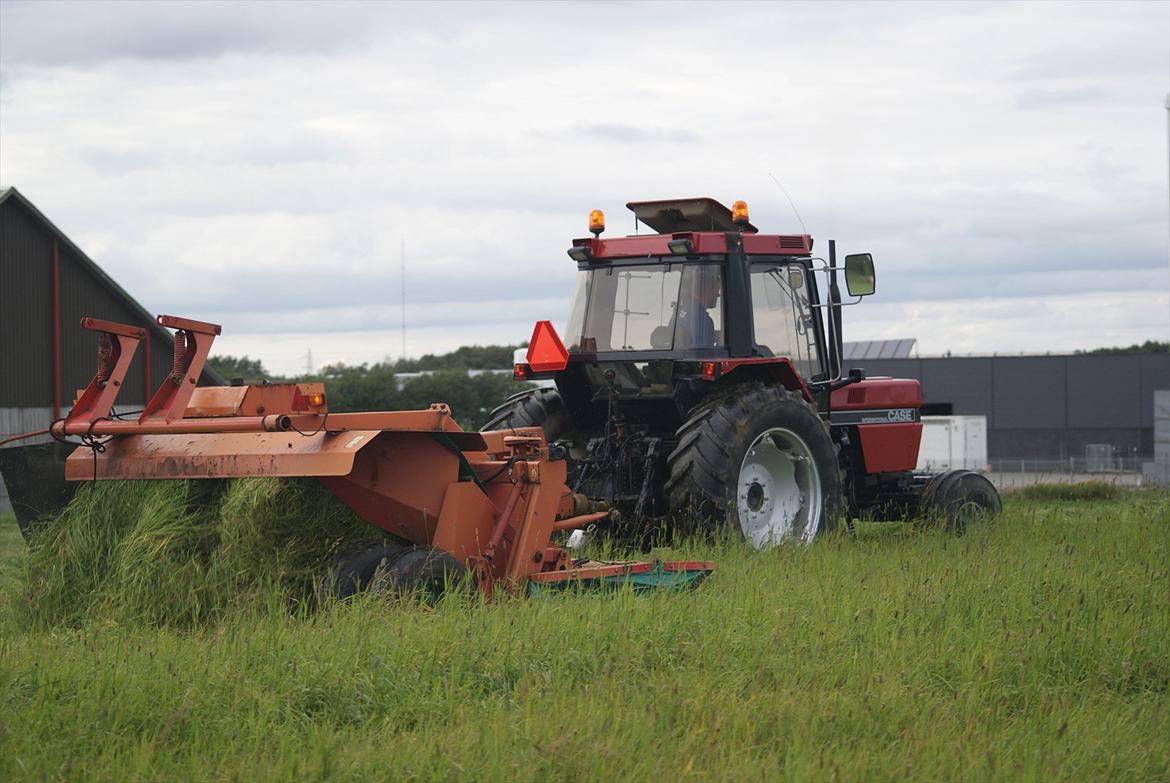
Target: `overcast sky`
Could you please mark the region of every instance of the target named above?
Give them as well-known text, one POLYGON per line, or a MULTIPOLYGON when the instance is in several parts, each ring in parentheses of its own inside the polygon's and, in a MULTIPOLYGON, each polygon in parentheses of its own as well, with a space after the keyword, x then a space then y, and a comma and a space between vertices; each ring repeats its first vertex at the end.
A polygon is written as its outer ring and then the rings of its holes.
POLYGON ((537 318, 563 322, 576 268, 564 253, 594 207, 606 210, 610 235, 633 231, 627 200, 703 195, 749 202, 754 223, 770 233, 803 230, 770 172, 787 188, 809 233, 848 252, 872 251, 878 267, 878 294, 846 312, 846 340, 917 337, 921 354, 1066 351, 1170 337, 1170 301, 1167 94, 1170 90, 1170 3, 748 3, 125 3, 5 2, 0 3, 0 185, 17 187, 148 309, 223 323, 220 352, 256 356, 278 372, 301 371, 310 348, 316 365, 401 356, 400 247, 406 245, 407 354, 527 339, 537 318))

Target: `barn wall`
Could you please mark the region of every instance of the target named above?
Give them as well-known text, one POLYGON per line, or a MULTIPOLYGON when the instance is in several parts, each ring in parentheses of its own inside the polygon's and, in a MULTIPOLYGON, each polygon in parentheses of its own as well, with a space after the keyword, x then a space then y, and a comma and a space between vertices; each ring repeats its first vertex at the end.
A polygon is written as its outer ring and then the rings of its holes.
POLYGON ((52 403, 51 277, 52 241, 18 204, 9 198, 0 204, 0 407, 34 407, 52 403))

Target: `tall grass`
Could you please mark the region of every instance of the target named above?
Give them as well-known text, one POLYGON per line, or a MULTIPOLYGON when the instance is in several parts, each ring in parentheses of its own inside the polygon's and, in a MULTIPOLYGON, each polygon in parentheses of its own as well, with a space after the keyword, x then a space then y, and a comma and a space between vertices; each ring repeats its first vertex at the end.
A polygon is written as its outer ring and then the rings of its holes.
POLYGON ((627 592, 483 603, 445 600, 434 607, 364 600, 314 613, 284 611, 282 588, 266 594, 282 611, 266 611, 255 601, 219 612, 218 622, 183 628, 110 623, 91 611, 72 627, 31 628, 11 616, 0 629, 0 780, 606 780, 1066 780, 1159 781, 1170 775, 1170 496, 1137 492, 1114 501, 1045 504, 1013 499, 997 522, 962 537, 901 526, 865 525, 808 546, 755 553, 733 544, 687 544, 684 553, 715 558, 719 571, 694 592, 637 596, 627 592))
POLYGON ((78 626, 87 620, 185 627, 213 621, 229 609, 254 608, 277 600, 285 605, 308 599, 334 553, 346 542, 377 537, 375 532, 314 481, 265 478, 228 481, 167 481, 101 482, 83 485, 67 508, 33 537, 27 564, 28 579, 23 614, 28 623, 40 627, 57 625, 78 626))
POLYGON ((1122 489, 1116 485, 1105 481, 1097 480, 1091 480, 1077 483, 1039 483, 1023 487, 1015 491, 1021 496, 1030 500, 1047 501, 1082 501, 1115 499, 1121 495, 1122 489))

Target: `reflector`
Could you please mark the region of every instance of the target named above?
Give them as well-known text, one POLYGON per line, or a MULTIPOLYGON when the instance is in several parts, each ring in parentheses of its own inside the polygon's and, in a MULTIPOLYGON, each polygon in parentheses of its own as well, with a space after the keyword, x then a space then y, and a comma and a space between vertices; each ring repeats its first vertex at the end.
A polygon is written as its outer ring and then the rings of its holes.
POLYGON ((536 323, 528 349, 526 357, 530 368, 536 372, 554 372, 562 370, 567 366, 568 353, 550 321, 544 320, 536 323))

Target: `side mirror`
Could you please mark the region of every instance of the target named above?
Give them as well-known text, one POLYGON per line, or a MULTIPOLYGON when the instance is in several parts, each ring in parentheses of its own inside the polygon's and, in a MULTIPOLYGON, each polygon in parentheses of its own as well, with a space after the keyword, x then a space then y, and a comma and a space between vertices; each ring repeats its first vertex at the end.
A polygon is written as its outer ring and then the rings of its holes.
POLYGON ((845 260, 845 277, 847 289, 850 296, 866 296, 875 293, 875 277, 874 262, 870 253, 846 255, 845 260))

